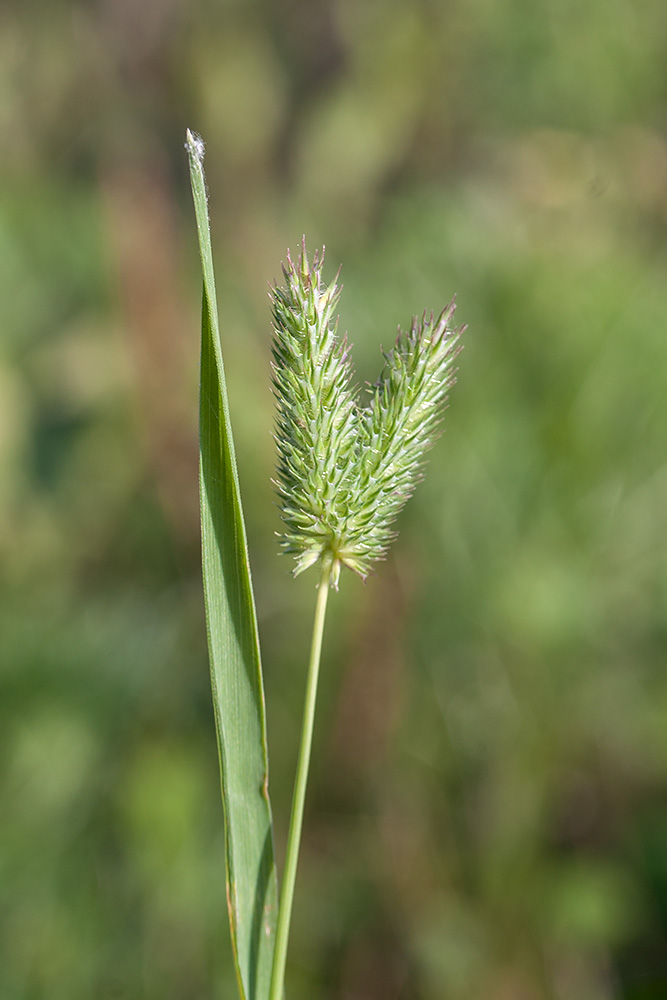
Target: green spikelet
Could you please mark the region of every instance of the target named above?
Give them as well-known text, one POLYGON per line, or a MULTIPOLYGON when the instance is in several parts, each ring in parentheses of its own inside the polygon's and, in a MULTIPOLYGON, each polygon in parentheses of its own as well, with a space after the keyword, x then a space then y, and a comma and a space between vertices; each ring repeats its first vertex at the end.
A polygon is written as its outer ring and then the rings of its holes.
POLYGON ((453 363, 463 328, 454 329, 449 326, 454 310, 453 302, 438 316, 413 321, 409 333, 399 333, 394 349, 385 355, 385 366, 367 407, 360 407, 351 389, 351 369, 345 341, 337 341, 335 311, 340 292, 335 280, 328 286, 322 282, 323 252, 309 264, 304 244, 296 265, 289 256, 283 269, 284 285, 272 287, 274 333, 273 350, 273 377, 277 406, 278 489, 285 530, 282 536, 282 547, 296 556, 296 574, 322 559, 332 560, 335 583, 344 564, 365 578, 374 562, 383 557, 394 535, 391 525, 413 491, 427 450, 434 440, 454 374, 453 363))

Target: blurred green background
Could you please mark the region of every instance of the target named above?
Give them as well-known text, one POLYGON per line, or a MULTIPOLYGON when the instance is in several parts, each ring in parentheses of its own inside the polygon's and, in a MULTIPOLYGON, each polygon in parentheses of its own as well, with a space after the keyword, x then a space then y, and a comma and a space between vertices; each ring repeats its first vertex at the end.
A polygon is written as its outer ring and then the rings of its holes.
POLYGON ((0 504, 1 1000, 211 1000, 235 996, 226 922, 221 811, 200 586, 196 442, 200 275, 183 140, 188 126, 204 135, 226 362, 264 655, 277 849, 282 860, 315 584, 312 573, 292 583, 289 560, 276 554, 267 286, 289 246, 326 244, 330 278, 342 261, 341 329, 350 331, 360 385, 378 375, 380 348, 422 308, 439 309, 457 292, 457 320, 470 325, 445 428, 389 558, 365 586, 348 573, 332 605, 287 980, 290 1000, 658 1000, 667 998, 667 25, 663 0, 286 0, 5 1, 0 12, 0 504))

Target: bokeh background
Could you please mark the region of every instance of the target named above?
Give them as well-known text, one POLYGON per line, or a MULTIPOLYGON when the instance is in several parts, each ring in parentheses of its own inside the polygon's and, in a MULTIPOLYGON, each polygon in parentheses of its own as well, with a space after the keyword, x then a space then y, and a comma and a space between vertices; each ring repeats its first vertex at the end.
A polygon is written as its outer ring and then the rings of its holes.
POLYGON ((288 974, 289 1000, 661 1000, 667 993, 667 22, 663 0, 143 0, 5 0, 0 11, 0 750, 2 758, 0 997, 4 1000, 211 1000, 235 996, 226 922, 221 812, 200 583, 197 484, 197 402, 200 276, 183 141, 188 126, 204 135, 226 362, 264 656, 277 850, 282 860, 314 594, 313 575, 291 581, 289 560, 276 554, 267 286, 289 246, 326 244, 330 277, 342 261, 341 327, 353 341, 358 384, 374 379, 398 324, 457 295, 457 318, 470 326, 442 436, 389 558, 365 586, 348 574, 332 604, 288 974))

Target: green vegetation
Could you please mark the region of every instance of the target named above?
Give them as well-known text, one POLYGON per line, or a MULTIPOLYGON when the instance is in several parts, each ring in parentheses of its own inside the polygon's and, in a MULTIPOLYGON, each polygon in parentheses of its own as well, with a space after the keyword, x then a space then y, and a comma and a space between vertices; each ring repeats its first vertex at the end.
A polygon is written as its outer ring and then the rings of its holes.
POLYGON ((226 891, 232 943, 241 1000, 268 997, 274 948, 277 907, 277 888, 268 786, 268 765, 264 700, 257 623, 219 333, 217 303, 203 167, 202 141, 187 131, 187 146, 203 274, 200 398, 200 494, 202 541, 202 564, 211 677, 224 808, 227 876, 226 891))
MULTIPOLYGON (((339 329, 352 331, 358 384, 376 379, 378 341, 388 348, 414 306, 456 300, 471 330, 443 439, 429 454, 428 474, 399 518, 400 533, 385 562, 363 583, 350 573, 329 606, 311 776, 287 969, 288 1000, 333 996, 463 1000, 663 1000, 665 992, 667 784, 666 407, 665 4, 593 0, 577 5, 456 2, 274 5, 259 1, 180 5, 25 3, 7 0, 0 33, 0 112, 5 140, 0 166, 0 287, 3 305, 0 369, 0 742, 4 807, 0 845, 0 996, 18 1000, 209 1000, 236 995, 236 974, 227 929, 222 821, 201 595, 197 466, 198 321, 201 291, 182 143, 186 123, 205 135, 229 397, 262 643, 273 802, 290 801, 315 569, 291 581, 288 558, 277 556, 269 308, 265 292, 286 249, 304 234, 345 269, 339 329)), ((282 808, 275 815, 276 861, 283 870, 287 819, 282 808)))
POLYGON ((390 526, 411 494, 426 451, 439 424, 454 374, 452 366, 461 332, 448 325, 454 311, 453 303, 436 319, 413 320, 409 334, 400 333, 365 407, 355 399, 351 385, 351 367, 346 342, 337 340, 335 312, 340 292, 335 282, 327 286, 322 277, 324 250, 309 263, 304 237, 300 256, 283 267, 284 284, 271 290, 274 310, 273 378, 277 407, 278 488, 284 525, 283 547, 296 555, 295 575, 319 563, 320 576, 306 682, 303 720, 281 892, 278 904, 268 783, 268 766, 263 685, 256 617, 222 355, 203 158, 204 140, 187 130, 186 139, 203 275, 200 404, 200 489, 203 575, 212 688, 225 819, 228 911, 240 998, 283 1000, 285 969, 313 737, 317 692, 329 589, 337 586, 344 565, 365 578, 373 562, 383 558, 393 537, 390 526))
POLYGON ((443 411, 447 392, 453 380, 453 366, 460 332, 447 326, 455 308, 452 303, 437 319, 413 320, 410 334, 399 333, 395 348, 385 355, 385 366, 365 406, 355 398, 351 382, 352 368, 346 341, 337 341, 335 312, 340 292, 335 282, 328 286, 322 280, 323 257, 316 254, 311 269, 304 244, 300 257, 283 268, 285 288, 276 286, 272 293, 274 309, 274 388, 278 409, 276 437, 281 514, 286 528, 282 538, 284 549, 296 555, 296 575, 317 563, 328 563, 331 582, 337 587, 341 568, 345 565, 365 579, 373 563, 383 558, 393 537, 391 526, 411 493, 443 411))

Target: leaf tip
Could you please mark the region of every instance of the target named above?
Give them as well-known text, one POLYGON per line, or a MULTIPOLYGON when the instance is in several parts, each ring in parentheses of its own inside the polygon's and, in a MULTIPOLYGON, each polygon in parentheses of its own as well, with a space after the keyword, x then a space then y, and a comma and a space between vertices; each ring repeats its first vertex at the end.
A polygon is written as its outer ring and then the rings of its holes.
POLYGON ((203 139, 198 134, 193 132, 188 128, 186 131, 186 140, 185 147, 191 157, 195 158, 197 162, 201 165, 203 162, 205 151, 205 145, 203 139))

